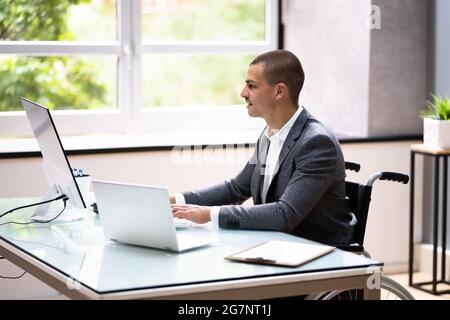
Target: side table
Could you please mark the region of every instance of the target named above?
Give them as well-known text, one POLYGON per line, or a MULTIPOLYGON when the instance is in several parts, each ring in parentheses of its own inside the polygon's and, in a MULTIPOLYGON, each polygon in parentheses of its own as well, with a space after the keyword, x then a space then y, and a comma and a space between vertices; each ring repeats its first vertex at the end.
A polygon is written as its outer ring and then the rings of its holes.
POLYGON ((450 149, 445 150, 431 149, 423 145, 411 145, 411 162, 410 175, 411 179, 410 186, 410 220, 409 251, 409 285, 417 289, 436 295, 450 293, 450 290, 445 290, 437 291, 437 284, 450 284, 446 277, 446 261, 445 256, 446 250, 447 216, 447 201, 448 179, 448 158, 450 155, 450 149), (415 283, 413 282, 414 262, 414 200, 415 168, 415 159, 417 153, 434 159, 434 186, 433 209, 433 244, 432 281, 415 283), (442 220, 441 247, 442 251, 441 260, 441 276, 438 280, 437 270, 439 213, 439 201, 442 201, 442 220), (443 177, 443 187, 442 198, 441 200, 439 190, 441 177, 443 177), (441 164, 443 162, 443 175, 440 174, 441 164), (424 286, 431 286, 431 290, 424 286))

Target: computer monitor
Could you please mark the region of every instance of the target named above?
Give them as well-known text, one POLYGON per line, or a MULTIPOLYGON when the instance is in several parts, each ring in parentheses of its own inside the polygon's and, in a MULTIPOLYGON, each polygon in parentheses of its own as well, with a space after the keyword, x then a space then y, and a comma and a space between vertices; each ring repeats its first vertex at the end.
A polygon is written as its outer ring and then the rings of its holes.
MULTIPOLYGON (((50 200, 62 194, 66 195, 68 199, 67 207, 64 211, 55 221, 63 222, 83 219, 87 212, 86 204, 78 186, 71 167, 67 158, 49 109, 25 98, 21 98, 22 105, 26 112, 28 119, 41 151, 43 159, 43 169, 50 186, 50 189, 43 200, 50 200)), ((50 220, 58 214, 50 209, 49 203, 40 205, 32 215, 32 220, 41 221, 50 220)))

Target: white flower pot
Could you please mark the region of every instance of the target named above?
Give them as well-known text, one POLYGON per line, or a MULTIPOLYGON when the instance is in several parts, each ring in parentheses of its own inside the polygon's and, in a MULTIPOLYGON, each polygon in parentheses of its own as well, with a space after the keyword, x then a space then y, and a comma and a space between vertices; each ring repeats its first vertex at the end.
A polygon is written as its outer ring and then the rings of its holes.
POLYGON ((428 118, 424 118, 424 145, 431 148, 438 149, 450 149, 450 120, 437 120, 428 118))

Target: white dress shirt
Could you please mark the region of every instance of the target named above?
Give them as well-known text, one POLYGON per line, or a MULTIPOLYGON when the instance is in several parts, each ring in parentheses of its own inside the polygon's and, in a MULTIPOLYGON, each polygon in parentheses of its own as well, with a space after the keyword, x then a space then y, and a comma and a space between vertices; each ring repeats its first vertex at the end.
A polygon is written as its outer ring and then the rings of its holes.
POLYGON ((261 190, 261 197, 262 203, 265 203, 267 194, 270 184, 272 181, 274 172, 278 165, 278 161, 281 150, 288 135, 293 125, 297 119, 303 109, 302 107, 299 107, 295 114, 291 117, 289 121, 279 130, 275 129, 275 130, 267 128, 265 132, 266 137, 269 139, 270 143, 266 161, 266 165, 265 169, 263 186, 261 190))
MULTIPOLYGON (((280 130, 276 129, 274 130, 267 127, 265 131, 265 135, 270 140, 270 144, 267 156, 263 187, 261 190, 261 198, 263 203, 265 203, 268 189, 272 180, 275 169, 278 164, 279 156, 284 143, 293 125, 302 111, 303 107, 299 107, 295 114, 290 119, 280 130)), ((212 206, 210 213, 212 224, 219 227, 219 218, 220 206, 212 206)), ((176 193, 175 198, 176 204, 185 204, 185 199, 182 193, 176 193)))

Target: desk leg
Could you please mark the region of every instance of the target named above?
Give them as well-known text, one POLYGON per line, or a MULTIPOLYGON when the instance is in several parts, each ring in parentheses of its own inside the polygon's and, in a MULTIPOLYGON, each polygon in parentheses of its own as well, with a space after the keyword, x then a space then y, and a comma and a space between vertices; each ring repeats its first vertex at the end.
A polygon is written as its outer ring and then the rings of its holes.
POLYGON ((448 189, 447 191, 448 183, 448 157, 444 156, 443 158, 444 164, 444 168, 443 189, 442 220, 443 227, 442 228, 442 243, 441 264, 441 281, 446 281, 446 259, 447 225, 447 201, 448 189))
POLYGON ((381 289, 369 289, 366 287, 364 287, 363 292, 363 299, 366 300, 380 300, 381 298, 381 289))
POLYGON ((434 207, 433 212, 434 210, 433 221, 433 266, 432 291, 435 296, 437 292, 437 258, 438 236, 438 231, 439 209, 439 176, 440 156, 436 156, 435 161, 435 172, 434 177, 435 181, 434 194, 434 204, 433 202, 434 207))
POLYGON ((415 176, 415 152, 411 151, 410 156, 410 209, 409 242, 409 274, 408 272, 409 280, 409 284, 411 287, 413 283, 414 261, 414 200, 415 194, 414 196, 415 188, 414 190, 415 176))

